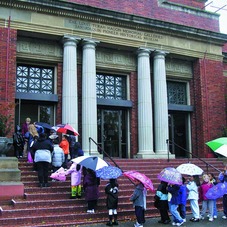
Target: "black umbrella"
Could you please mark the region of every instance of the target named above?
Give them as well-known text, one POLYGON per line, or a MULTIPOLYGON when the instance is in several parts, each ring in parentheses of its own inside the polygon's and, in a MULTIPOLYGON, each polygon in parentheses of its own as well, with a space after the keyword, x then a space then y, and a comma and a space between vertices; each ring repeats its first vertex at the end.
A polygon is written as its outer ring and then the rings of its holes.
POLYGON ((52 126, 47 123, 43 122, 35 122, 35 125, 38 125, 43 127, 44 128, 51 130, 52 128, 52 126))

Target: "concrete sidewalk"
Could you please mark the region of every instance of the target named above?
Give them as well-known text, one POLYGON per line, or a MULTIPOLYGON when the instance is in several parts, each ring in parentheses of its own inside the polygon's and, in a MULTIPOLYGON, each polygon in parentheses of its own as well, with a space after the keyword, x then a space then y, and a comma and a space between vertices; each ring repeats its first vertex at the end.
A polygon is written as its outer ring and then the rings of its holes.
MULTIPOLYGON (((187 215, 187 222, 182 225, 184 227, 223 227, 227 227, 227 218, 226 220, 222 219, 223 213, 221 212, 218 213, 218 217, 216 220, 215 218, 213 222, 208 221, 208 218, 203 219, 205 220, 200 220, 200 222, 191 222, 189 221, 192 216, 191 214, 189 215, 187 215)), ((146 223, 142 226, 147 227, 157 227, 172 226, 172 223, 166 224, 159 224, 158 221, 161 218, 154 218, 150 219, 146 219, 146 223)), ((135 221, 130 221, 126 222, 119 222, 119 227, 134 227, 134 225, 135 221)), ((107 227, 106 224, 90 224, 88 225, 83 225, 83 227, 107 227)), ((107 220, 108 222, 108 217, 107 220)))

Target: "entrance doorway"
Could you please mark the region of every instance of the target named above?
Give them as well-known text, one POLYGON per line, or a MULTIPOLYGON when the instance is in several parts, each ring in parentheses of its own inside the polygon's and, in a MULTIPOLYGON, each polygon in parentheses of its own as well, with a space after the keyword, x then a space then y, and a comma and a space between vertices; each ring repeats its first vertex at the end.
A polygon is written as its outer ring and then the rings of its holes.
POLYGON ((22 101, 16 106, 15 117, 15 124, 18 125, 22 125, 27 117, 31 118, 31 123, 36 122, 45 122, 51 125, 54 125, 54 105, 41 103, 34 101, 22 101))
POLYGON ((170 139, 169 148, 171 153, 174 154, 175 154, 176 158, 185 157, 189 156, 185 150, 188 150, 187 137, 187 116, 186 114, 178 113, 170 113, 169 116, 169 141, 170 139))
POLYGON ((114 157, 127 158, 127 141, 126 143, 127 137, 127 124, 126 111, 122 110, 116 110, 98 109, 98 116, 97 114, 98 122, 98 143, 104 150, 109 156, 114 157))

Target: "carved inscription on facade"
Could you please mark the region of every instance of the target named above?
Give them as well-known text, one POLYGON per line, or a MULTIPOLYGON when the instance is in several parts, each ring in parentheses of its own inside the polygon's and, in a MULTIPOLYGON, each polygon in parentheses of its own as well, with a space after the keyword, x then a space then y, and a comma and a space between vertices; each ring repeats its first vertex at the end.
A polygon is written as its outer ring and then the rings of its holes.
POLYGON ((107 35, 115 36, 123 38, 134 39, 144 41, 150 41, 159 43, 163 43, 165 41, 165 37, 159 34, 154 33, 150 33, 139 31, 138 31, 131 29, 123 28, 115 26, 100 24, 96 23, 92 23, 84 21, 74 20, 70 19, 66 19, 65 22, 65 27, 66 27, 77 30, 86 31, 92 33, 96 33, 100 34, 107 35))

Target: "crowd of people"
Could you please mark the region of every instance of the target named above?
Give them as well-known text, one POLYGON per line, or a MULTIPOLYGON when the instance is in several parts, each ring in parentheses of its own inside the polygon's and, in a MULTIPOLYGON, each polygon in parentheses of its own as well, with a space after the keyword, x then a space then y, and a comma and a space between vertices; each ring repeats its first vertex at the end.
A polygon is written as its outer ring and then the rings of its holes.
MULTIPOLYGON (((52 173, 63 167, 66 175, 71 175, 71 199, 81 198, 83 190, 85 200, 87 203, 87 213, 94 214, 99 196, 100 177, 99 179, 94 171, 69 160, 84 155, 84 153, 79 142, 76 142, 76 137, 72 135, 62 135, 61 142, 55 131, 46 129, 31 122, 31 118, 27 118, 22 127, 17 126, 16 131, 13 136, 15 155, 17 158, 27 157, 29 162, 33 162, 34 168, 38 174, 38 187, 49 187, 49 171, 51 165, 52 173), (83 181, 81 180, 83 175, 83 181)), ((207 191, 219 182, 215 178, 214 174, 211 173, 202 175, 202 184, 198 176, 188 176, 182 177, 182 185, 168 183, 161 181, 156 191, 154 205, 159 211, 161 219, 157 222, 161 224, 168 224, 172 222, 172 225, 181 226, 186 222, 186 205, 188 200, 192 214, 191 222, 198 222, 205 219, 206 214, 210 222, 217 218, 217 208, 215 199, 208 199, 206 196, 207 191), (200 210, 199 201, 202 205, 200 210), (171 222, 170 213, 172 217, 171 222)), ((135 179, 133 182, 135 186, 134 192, 129 199, 134 204, 136 220, 135 227, 142 227, 145 222, 146 198, 146 190, 144 186, 140 181, 135 179)), ((119 187, 116 179, 110 179, 105 188, 106 197, 106 206, 108 210, 108 214, 109 220, 106 225, 109 226, 118 225, 117 217, 118 197, 119 187)), ((219 181, 227 183, 227 164, 224 169, 218 176, 219 181)), ((227 219, 227 193, 223 195, 223 219, 227 219)))
MULTIPOLYGON (((183 185, 172 184, 162 181, 158 187, 155 196, 155 200, 154 205, 159 211, 161 218, 158 222, 162 224, 167 224, 171 223, 171 219, 169 213, 172 215, 172 225, 179 226, 183 225, 186 221, 186 205, 188 200, 192 214, 191 222, 198 222, 205 219, 207 217, 210 222, 213 222, 217 217, 217 208, 215 199, 211 199, 206 197, 207 191, 219 182, 223 183, 227 183, 227 164, 223 171, 219 173, 218 182, 215 178, 213 173, 203 174, 201 183, 198 175, 192 176, 182 177, 183 185), (199 206, 199 202, 201 202, 201 207, 199 206)), ((223 214, 222 219, 227 219, 227 193, 224 194, 222 199, 223 209, 223 214)))
MULTIPOLYGON (((85 200, 87 203, 87 213, 94 214, 97 206, 97 202, 99 198, 99 192, 100 178, 96 177, 95 171, 84 167, 71 161, 73 159, 84 155, 84 153, 79 142, 76 141, 76 137, 72 135, 61 134, 61 141, 54 130, 44 128, 36 123, 31 123, 31 118, 27 118, 22 126, 22 130, 18 125, 13 136, 15 156, 18 158, 27 158, 27 162, 33 163, 33 169, 38 173, 38 187, 43 188, 50 187, 49 179, 50 179, 49 173, 58 171, 60 168, 64 168, 64 175, 71 175, 71 194, 70 199, 81 198, 83 191, 85 200)), ((109 214, 109 220, 107 226, 118 225, 117 217, 118 195, 118 182, 114 179, 110 179, 110 181, 106 186, 105 190, 107 197, 106 203, 109 214)), ((52 181, 56 181, 53 178, 52 181)))

